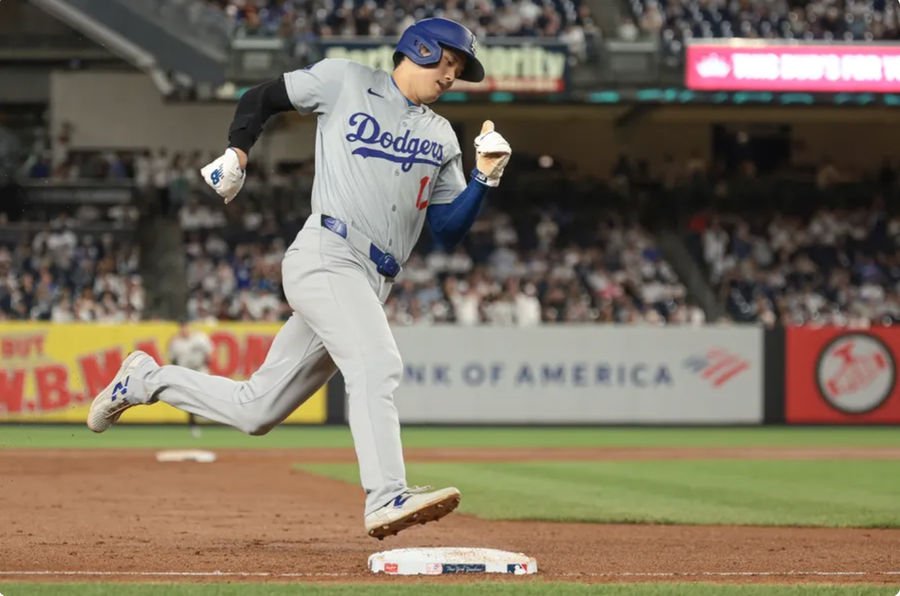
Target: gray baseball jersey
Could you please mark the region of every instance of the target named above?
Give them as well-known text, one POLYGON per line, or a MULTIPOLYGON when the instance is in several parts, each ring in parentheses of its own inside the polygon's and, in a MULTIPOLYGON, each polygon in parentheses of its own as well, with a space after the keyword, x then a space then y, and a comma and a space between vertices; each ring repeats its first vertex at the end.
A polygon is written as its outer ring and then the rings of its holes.
POLYGON ((316 173, 312 194, 312 212, 333 216, 358 229, 383 250, 392 253, 402 264, 408 257, 422 231, 427 205, 449 203, 464 190, 466 184, 462 169, 460 146, 448 121, 425 106, 410 105, 386 72, 342 59, 326 59, 306 69, 287 73, 284 78, 290 100, 301 114, 318 114, 318 129, 316 137, 316 173))
POLYGON ((143 381, 146 393, 176 407, 237 428, 251 434, 265 434, 295 410, 339 369, 344 377, 348 398, 348 416, 366 498, 366 514, 374 512, 407 489, 398 415, 392 396, 403 374, 402 361, 382 306, 393 283, 379 273, 368 251, 357 248, 345 237, 322 227, 322 214, 340 219, 401 262, 406 261, 422 229, 428 204, 450 203, 465 187, 459 145, 449 123, 426 107, 410 105, 387 73, 343 60, 324 60, 309 68, 284 75, 289 98, 300 113, 317 113, 316 167, 311 216, 286 253, 282 267, 284 292, 294 313, 278 333, 261 368, 246 383, 208 375, 177 366, 165 366, 148 373, 143 381))

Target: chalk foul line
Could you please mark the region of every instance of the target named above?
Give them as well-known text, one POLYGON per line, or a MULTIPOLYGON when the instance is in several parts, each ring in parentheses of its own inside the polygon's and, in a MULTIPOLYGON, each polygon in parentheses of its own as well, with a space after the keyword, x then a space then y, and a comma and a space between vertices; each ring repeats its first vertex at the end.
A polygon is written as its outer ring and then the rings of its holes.
MULTIPOLYGON (((190 578, 194 577, 207 578, 237 577, 252 578, 322 578, 359 577, 359 573, 341 572, 278 572, 216 571, 102 571, 80 570, 0 570, 0 577, 19 576, 128 577, 175 577, 190 578)), ((661 578, 697 577, 777 577, 781 576, 800 577, 856 577, 879 576, 900 576, 900 570, 892 571, 831 571, 809 570, 791 570, 787 571, 711 571, 643 572, 572 572, 547 574, 554 577, 661 578)))

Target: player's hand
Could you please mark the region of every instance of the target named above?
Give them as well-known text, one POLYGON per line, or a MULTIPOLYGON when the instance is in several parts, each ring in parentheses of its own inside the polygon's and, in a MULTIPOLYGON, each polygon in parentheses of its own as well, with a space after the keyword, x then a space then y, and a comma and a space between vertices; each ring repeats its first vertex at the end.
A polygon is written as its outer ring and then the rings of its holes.
POLYGON ((492 187, 498 187, 504 170, 511 156, 511 148, 508 142, 494 129, 493 121, 487 120, 483 123, 481 134, 475 138, 474 144, 476 151, 476 166, 478 170, 486 179, 485 184, 492 187))
POLYGON ((200 171, 203 180, 221 196, 226 204, 233 200, 242 188, 245 178, 245 172, 241 165, 241 159, 237 149, 227 148, 224 154, 203 167, 200 171))

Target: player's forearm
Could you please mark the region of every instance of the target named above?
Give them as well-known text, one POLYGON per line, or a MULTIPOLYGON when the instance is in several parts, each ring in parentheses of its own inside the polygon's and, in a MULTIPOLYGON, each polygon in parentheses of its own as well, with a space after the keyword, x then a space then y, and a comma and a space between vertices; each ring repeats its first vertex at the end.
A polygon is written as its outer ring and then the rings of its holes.
POLYGON ((450 204, 433 205, 429 206, 427 212, 428 221, 432 232, 444 247, 449 249, 459 243, 471 227, 478 214, 489 187, 482 182, 478 180, 476 172, 466 188, 450 204))
POLYGON ((249 89, 239 100, 229 132, 229 148, 218 158, 201 168, 200 172, 205 182, 223 198, 226 204, 235 198, 244 184, 249 151, 261 133, 266 122, 273 114, 294 109, 288 96, 284 78, 282 77, 249 89))
POLYGON ((247 91, 238 102, 229 132, 229 146, 237 150, 242 168, 246 166, 247 155, 261 133, 266 122, 272 115, 294 109, 289 99, 283 76, 256 86, 247 91))

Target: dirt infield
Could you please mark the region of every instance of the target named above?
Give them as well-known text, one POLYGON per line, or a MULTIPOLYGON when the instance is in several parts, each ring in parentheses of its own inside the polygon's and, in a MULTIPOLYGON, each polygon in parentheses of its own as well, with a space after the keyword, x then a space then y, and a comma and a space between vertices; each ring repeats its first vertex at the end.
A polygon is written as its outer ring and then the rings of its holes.
MULTIPOLYGON (((366 571, 367 555, 379 550, 415 546, 478 546, 525 552, 537 558, 543 580, 598 582, 693 580, 739 582, 835 582, 900 583, 900 530, 614 525, 486 521, 459 514, 380 543, 367 537, 362 528, 360 488, 291 470, 296 461, 352 461, 351 450, 220 451, 217 464, 158 464, 151 450, 7 450, 0 453, 0 578, 141 581, 399 581, 395 578, 375 578, 366 571)), ((661 457, 652 450, 492 450, 493 458, 506 461, 530 459, 629 459, 661 457)), ((705 457, 898 457, 897 450, 760 450, 701 450, 705 457)), ((480 459, 465 450, 408 450, 409 460, 455 461, 480 459)), ((669 457, 696 458, 700 450, 666 450, 669 457)))

